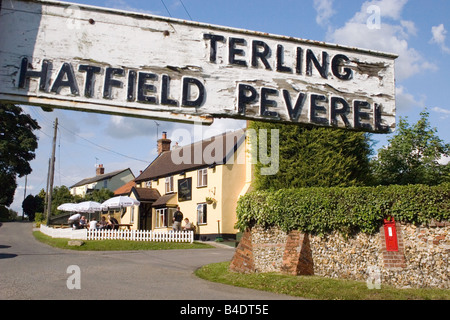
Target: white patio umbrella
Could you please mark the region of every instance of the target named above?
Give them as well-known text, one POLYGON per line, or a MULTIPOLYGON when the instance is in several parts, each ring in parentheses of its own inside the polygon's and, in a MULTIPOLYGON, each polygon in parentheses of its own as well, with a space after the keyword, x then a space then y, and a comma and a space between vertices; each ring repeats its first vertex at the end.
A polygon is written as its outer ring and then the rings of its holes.
POLYGON ((93 201, 86 201, 77 204, 78 212, 87 213, 89 214, 89 220, 91 220, 91 214, 95 212, 100 211, 102 210, 101 203, 93 201))
POLYGON ((77 208, 79 212, 91 213, 102 210, 101 203, 93 201, 86 201, 77 204, 77 208))
POLYGON ((74 212, 78 211, 78 209, 77 204, 73 203, 64 203, 57 207, 57 210, 63 211, 74 212))
POLYGON ((128 207, 141 204, 140 203, 140 202, 130 197, 124 196, 116 196, 118 197, 114 197, 107 200, 101 204, 102 209, 106 209, 104 210, 115 208, 121 208, 128 207))

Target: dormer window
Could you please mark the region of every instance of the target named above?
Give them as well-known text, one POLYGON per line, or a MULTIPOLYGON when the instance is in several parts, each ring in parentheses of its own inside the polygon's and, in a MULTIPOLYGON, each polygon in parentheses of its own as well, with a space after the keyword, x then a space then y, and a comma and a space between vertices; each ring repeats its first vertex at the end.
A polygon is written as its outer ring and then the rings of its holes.
POLYGON ((207 168, 205 168, 197 171, 197 187, 206 187, 207 185, 207 168))
POLYGON ((174 191, 173 175, 165 178, 165 192, 168 193, 173 193, 174 191))

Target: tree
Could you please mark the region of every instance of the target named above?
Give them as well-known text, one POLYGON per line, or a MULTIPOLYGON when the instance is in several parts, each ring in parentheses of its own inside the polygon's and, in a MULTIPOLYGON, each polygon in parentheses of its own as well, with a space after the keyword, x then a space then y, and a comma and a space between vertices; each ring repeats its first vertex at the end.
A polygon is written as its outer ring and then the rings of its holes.
POLYGON ((114 192, 106 188, 103 188, 99 190, 96 189, 89 193, 88 192, 83 200, 84 201, 93 201, 101 203, 113 197, 114 197, 114 192))
POLYGON ((437 130, 431 127, 429 120, 429 114, 426 110, 420 113, 420 118, 417 123, 411 126, 407 123, 407 118, 400 118, 395 135, 390 139, 388 147, 379 150, 377 158, 372 163, 374 175, 377 183, 382 185, 395 184, 403 185, 412 184, 418 184, 435 185, 446 181, 450 181, 449 168, 438 163, 442 156, 448 156, 450 151, 450 144, 446 143, 437 136, 437 130))
POLYGON ((39 197, 36 197, 30 194, 30 195, 27 196, 22 203, 23 212, 27 215, 30 221, 34 221, 35 215, 36 211, 37 213, 38 204, 39 206, 38 201, 39 197))
POLYGON ((60 213, 57 209, 58 206, 65 203, 69 203, 74 202, 73 199, 74 201, 72 194, 71 194, 69 189, 65 186, 62 186, 58 187, 54 187, 52 195, 52 198, 51 211, 53 215, 60 213))
POLYGON ((0 180, 2 183, 0 190, 0 205, 8 206, 13 202, 15 190, 17 186, 16 181, 16 176, 22 177, 32 172, 29 162, 35 158, 35 151, 38 145, 38 140, 33 131, 40 128, 37 122, 28 115, 23 113, 21 108, 12 104, 0 104, 0 180))
MULTIPOLYGON (((258 136, 258 130, 263 129, 275 129, 279 129, 279 172, 274 175, 260 175, 261 169, 265 166, 259 162, 256 164, 255 185, 256 189, 271 189, 309 187, 318 186, 322 187, 343 186, 355 186, 367 184, 370 176, 369 157, 372 153, 369 135, 364 133, 331 128, 311 128, 294 125, 276 124, 271 124, 260 122, 251 122, 249 128, 255 129, 258 136)), ((272 138, 268 137, 269 145, 272 138)))

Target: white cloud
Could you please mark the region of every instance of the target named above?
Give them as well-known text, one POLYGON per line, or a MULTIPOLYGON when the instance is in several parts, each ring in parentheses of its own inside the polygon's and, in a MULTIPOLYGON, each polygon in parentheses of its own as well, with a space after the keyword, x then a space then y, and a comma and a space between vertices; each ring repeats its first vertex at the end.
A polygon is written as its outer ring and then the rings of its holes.
POLYGON ((329 19, 335 14, 335 12, 333 8, 333 4, 334 0, 314 0, 314 7, 317 12, 316 21, 318 25, 323 26, 328 24, 329 23, 329 19))
POLYGON ((411 35, 416 36, 417 34, 417 30, 414 23, 415 22, 409 21, 401 20, 403 21, 400 21, 402 27, 407 31, 405 35, 406 36, 411 35))
POLYGON ((439 45, 444 52, 450 54, 450 48, 446 46, 445 42, 446 40, 447 31, 445 28, 444 24, 441 24, 437 26, 433 26, 431 31, 433 36, 431 40, 431 43, 435 43, 439 45))
POLYGON ((447 119, 450 115, 450 110, 438 107, 433 107, 432 110, 433 111, 440 114, 440 118, 443 119, 447 119))
POLYGON ((416 49, 409 47, 408 38, 417 34, 416 28, 413 22, 401 19, 402 11, 408 0, 395 1, 391 0, 383 0, 379 1, 365 1, 360 10, 342 27, 329 31, 327 40, 333 42, 346 45, 399 54, 399 58, 396 61, 396 78, 401 81, 421 72, 428 70, 437 70, 437 66, 428 61, 416 49), (371 15, 379 14, 380 25, 376 28, 371 28, 369 24, 372 20, 371 15), (375 13, 367 9, 371 6, 375 6, 380 9, 375 13))
POLYGON ((403 113, 416 107, 420 108, 424 108, 425 106, 425 97, 422 97, 422 99, 418 100, 402 86, 398 86, 397 88, 396 86, 396 106, 397 112, 402 113, 403 113))
POLYGON ((374 6, 378 7, 382 18, 389 18, 395 20, 400 20, 402 11, 408 0, 374 0, 372 1, 368 1, 364 2, 362 6, 361 11, 356 14, 353 19, 359 22, 365 22, 367 19, 367 12, 369 7, 374 6))

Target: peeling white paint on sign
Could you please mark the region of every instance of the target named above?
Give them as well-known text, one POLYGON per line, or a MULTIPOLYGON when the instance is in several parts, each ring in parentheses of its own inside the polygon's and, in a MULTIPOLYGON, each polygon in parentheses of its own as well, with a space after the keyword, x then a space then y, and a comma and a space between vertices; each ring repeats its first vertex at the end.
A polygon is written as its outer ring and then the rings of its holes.
POLYGON ((274 121, 336 127, 374 132, 390 132, 395 126, 395 86, 394 67, 395 55, 299 39, 165 18, 156 16, 53 1, 35 1, 0 0, 0 100, 37 105, 179 121, 202 121, 209 124, 213 118, 222 117, 274 121))

